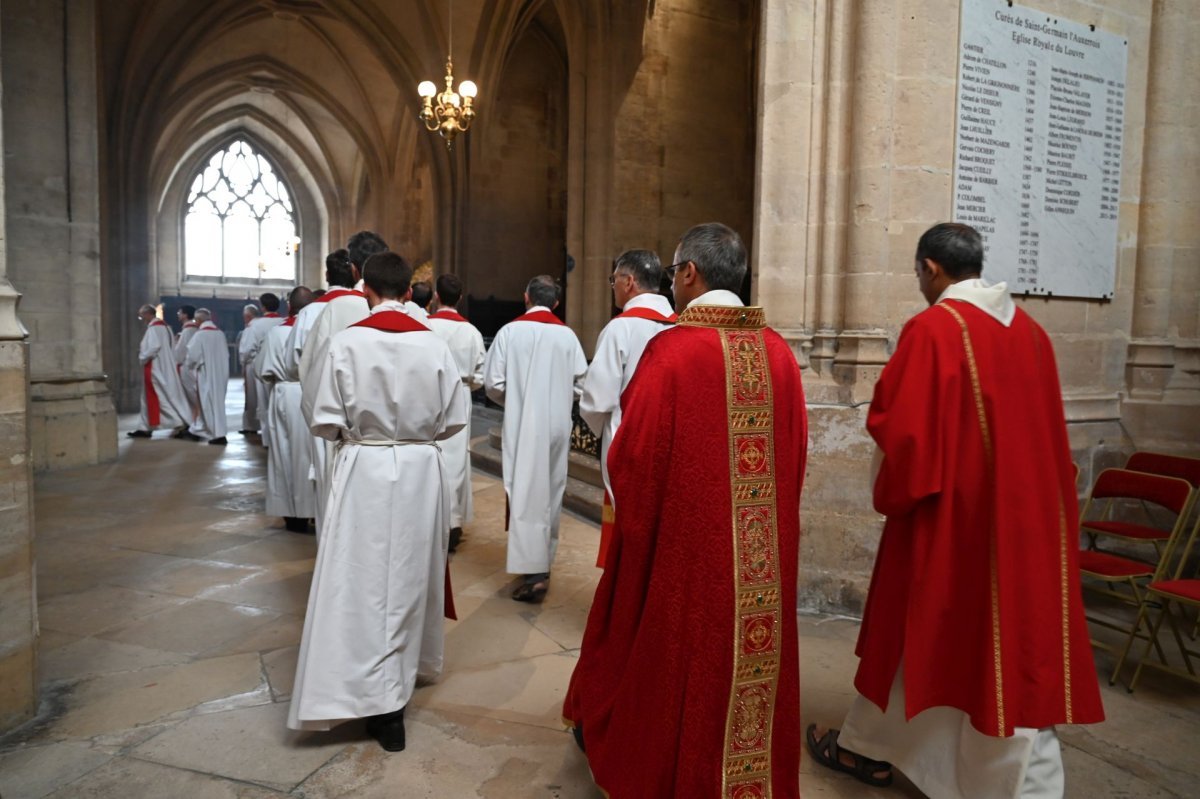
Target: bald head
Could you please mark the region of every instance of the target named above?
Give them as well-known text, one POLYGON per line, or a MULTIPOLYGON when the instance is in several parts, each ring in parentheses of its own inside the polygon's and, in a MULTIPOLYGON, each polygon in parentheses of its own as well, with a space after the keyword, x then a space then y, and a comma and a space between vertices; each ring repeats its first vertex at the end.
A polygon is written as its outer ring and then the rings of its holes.
POLYGON ((205 308, 198 308, 195 313, 195 321, 202 324, 212 320, 212 314, 210 310, 205 308))
POLYGON ((288 297, 289 314, 294 316, 302 309, 312 302, 315 298, 312 290, 304 286, 298 286, 292 291, 288 297))

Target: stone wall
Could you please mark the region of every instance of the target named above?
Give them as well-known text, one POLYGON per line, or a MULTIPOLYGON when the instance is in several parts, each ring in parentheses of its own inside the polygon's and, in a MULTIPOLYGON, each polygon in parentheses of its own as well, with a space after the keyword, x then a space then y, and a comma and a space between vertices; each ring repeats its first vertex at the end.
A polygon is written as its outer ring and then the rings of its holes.
MULTIPOLYGON (((7 278, 9 244, 5 235, 3 190, 6 184, 5 166, 0 163, 0 607, 3 611, 0 615, 0 731, 8 730, 31 718, 37 707, 36 651, 37 623, 34 571, 32 483, 29 426, 28 356, 27 332, 15 314, 20 297, 7 278)), ((4 18, 0 16, 0 37, 6 32, 4 18)), ((0 82, 7 84, 7 74, 0 69, 0 82)), ((0 132, 0 150, 7 143, 0 132)), ((0 87, 0 97, 8 94, 0 87)), ((8 0, 0 11, 7 11, 8 0)))
POLYGON ((24 297, 22 311, 30 330, 29 354, 32 389, 30 424, 33 434, 33 466, 37 469, 70 467, 116 458, 116 419, 102 369, 99 249, 99 222, 94 3, 47 4, 36 0, 6 0, 2 9, 3 22, 0 58, 8 88, 4 102, 8 278, 24 297))
MULTIPOLYGON (((788 336, 801 360, 810 407, 810 466, 801 510, 804 530, 801 602, 812 607, 860 611, 882 523, 869 504, 868 471, 873 446, 863 428, 865 407, 904 322, 924 307, 913 273, 913 252, 920 233, 951 215, 959 0, 867 0, 857 3, 766 0, 761 35, 755 267, 759 299, 772 323, 788 336)), ((1186 2, 1086 2, 1082 0, 1027 0, 1026 5, 1124 35, 1130 40, 1116 295, 1111 302, 1033 298, 1017 302, 1046 328, 1055 342, 1073 451, 1087 484, 1098 469, 1121 462, 1134 448, 1199 452, 1200 396, 1196 392, 1198 185, 1177 175, 1197 173, 1197 90, 1189 75, 1197 29, 1186 2)))

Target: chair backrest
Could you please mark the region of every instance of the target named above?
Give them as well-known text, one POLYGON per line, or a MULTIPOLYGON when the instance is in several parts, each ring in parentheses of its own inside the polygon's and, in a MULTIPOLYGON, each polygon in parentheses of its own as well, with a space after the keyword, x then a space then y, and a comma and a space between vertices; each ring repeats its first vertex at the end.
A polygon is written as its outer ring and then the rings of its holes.
POLYGON ((1182 457, 1149 452, 1135 452, 1126 463, 1125 468, 1127 470, 1179 478, 1188 481, 1193 488, 1200 489, 1200 458, 1182 457))
POLYGON ((1091 499, 1129 499, 1150 502, 1161 506, 1180 516, 1188 506, 1192 490, 1191 484, 1184 479, 1125 469, 1110 469, 1102 471, 1091 492, 1091 499))

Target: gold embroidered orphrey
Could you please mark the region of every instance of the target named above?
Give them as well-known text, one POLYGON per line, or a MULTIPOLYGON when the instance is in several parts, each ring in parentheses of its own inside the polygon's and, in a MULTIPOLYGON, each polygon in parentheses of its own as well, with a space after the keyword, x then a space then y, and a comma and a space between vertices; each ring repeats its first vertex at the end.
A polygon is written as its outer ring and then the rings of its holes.
MULTIPOLYGON (((1005 737, 1005 708, 1003 688, 1003 674, 1001 648, 998 566, 998 540, 994 526, 995 518, 993 513, 990 534, 990 583, 991 629, 994 688, 996 696, 997 736, 1005 737)), ((985 467, 989 485, 995 485, 995 467, 990 426, 987 418, 979 375, 972 342, 967 324, 961 314, 948 303, 943 302, 936 305, 948 312, 956 321, 960 328, 968 365, 972 388, 986 459, 985 467)))
POLYGON ((781 656, 782 618, 776 505, 773 392, 763 334, 764 316, 761 307, 692 306, 680 315, 678 325, 716 328, 722 343, 726 374, 732 508, 735 620, 732 680, 725 731, 721 799, 769 799, 771 795, 771 737, 781 656))

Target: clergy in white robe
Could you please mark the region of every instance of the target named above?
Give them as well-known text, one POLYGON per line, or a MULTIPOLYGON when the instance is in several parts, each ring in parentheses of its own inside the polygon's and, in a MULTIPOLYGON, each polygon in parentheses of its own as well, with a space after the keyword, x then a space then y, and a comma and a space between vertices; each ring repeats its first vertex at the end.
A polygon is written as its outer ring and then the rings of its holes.
POLYGON ((601 438, 600 463, 605 492, 602 514, 601 535, 597 565, 603 567, 615 517, 609 473, 608 451, 621 419, 621 395, 633 376, 643 352, 650 339, 673 324, 676 316, 667 298, 659 293, 663 269, 658 256, 650 250, 629 250, 617 258, 610 279, 615 305, 623 311, 608 323, 599 335, 594 355, 584 382, 580 406, 581 416, 594 434, 601 438))
POLYGON ((189 425, 199 413, 199 398, 194 373, 184 368, 187 354, 187 346, 199 327, 199 323, 194 319, 195 307, 190 305, 183 305, 176 314, 181 324, 181 328, 175 339, 174 350, 174 355, 181 384, 188 403, 190 414, 187 420, 189 425))
POLYGON ((551 312, 558 302, 559 289, 552 277, 543 275, 530 280, 525 295, 527 313, 501 328, 488 351, 484 368, 484 382, 488 397, 505 408, 502 429, 502 473, 508 504, 508 533, 507 572, 523 575, 525 580, 513 593, 514 600, 540 602, 548 589, 549 575, 557 548, 560 517, 567 477, 573 400, 579 396, 588 365, 575 333, 551 312))
POLYGON ((464 429, 445 442, 443 450, 454 493, 451 520, 450 552, 455 550, 462 533, 461 527, 473 520, 473 497, 471 483, 470 439, 471 391, 483 386, 484 341, 481 332, 454 309, 463 293, 463 283, 456 275, 446 274, 438 277, 434 296, 439 307, 425 322, 430 329, 446 341, 455 359, 464 386, 467 390, 463 392, 464 413, 468 421, 464 429))
POLYGON ((266 422, 269 412, 270 394, 268 384, 264 382, 254 366, 258 354, 269 330, 282 324, 285 320, 278 314, 279 298, 268 292, 260 297, 264 312, 248 321, 239 341, 239 359, 242 365, 246 389, 246 403, 243 415, 243 432, 261 431, 263 444, 267 447, 271 446, 270 435, 266 422), (251 393, 254 397, 254 406, 251 410, 251 393))
POLYGON ((446 608, 446 553, 451 495, 439 443, 463 427, 460 372, 445 342, 403 312, 402 298, 407 294, 412 268, 395 253, 383 253, 367 261, 365 283, 372 306, 371 316, 335 335, 318 370, 312 432, 336 443, 333 480, 311 587, 288 722, 292 729, 326 729, 343 720, 368 717, 368 730, 390 752, 404 748, 403 713, 419 677, 432 678, 441 672, 443 656, 443 613, 446 608))
POLYGON ((243 310, 244 329, 237 334, 238 361, 242 370, 243 386, 243 404, 242 425, 239 433, 247 436, 260 430, 258 387, 254 380, 249 364, 253 357, 251 350, 255 336, 250 332, 252 323, 261 317, 261 312, 257 305, 247 304, 243 310))
MULTIPOLYGON (((195 371, 200 400, 200 414, 190 427, 189 433, 196 439, 209 439, 209 444, 222 445, 227 443, 226 435, 227 427, 225 401, 229 377, 229 346, 225 335, 211 320, 211 314, 205 311, 204 316, 208 318, 201 325, 189 344, 185 369, 191 368, 195 371)), ((204 309, 199 309, 197 313, 198 317, 204 309)))
MULTIPOLYGON (((264 429, 269 432, 272 443, 268 450, 266 498, 266 514, 284 518, 287 529, 293 532, 308 532, 308 519, 314 518, 316 503, 314 481, 309 477, 312 466, 310 441, 312 435, 300 409, 301 390, 299 382, 289 377, 285 355, 287 342, 296 318, 293 314, 281 325, 268 329, 254 363, 257 372, 270 387, 271 397, 264 429)), ((305 287, 297 287, 289 297, 289 309, 297 314, 312 301, 312 292, 305 287)))
POLYGON ((143 373, 143 390, 140 397, 140 409, 139 428, 127 435, 136 438, 150 438, 153 430, 162 427, 185 429, 189 422, 188 405, 182 389, 174 359, 172 334, 169 327, 156 316, 155 307, 145 304, 139 311, 139 317, 147 326, 139 347, 139 359, 143 373))

